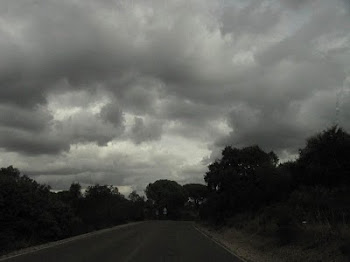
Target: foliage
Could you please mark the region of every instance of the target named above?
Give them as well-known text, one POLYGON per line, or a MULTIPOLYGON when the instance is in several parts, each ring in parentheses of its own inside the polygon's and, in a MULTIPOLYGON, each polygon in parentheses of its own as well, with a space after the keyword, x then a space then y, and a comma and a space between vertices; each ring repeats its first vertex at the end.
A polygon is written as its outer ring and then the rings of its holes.
POLYGON ((127 205, 127 200, 119 193, 117 188, 112 186, 102 185, 96 184, 87 188, 84 199, 80 203, 78 209, 78 213, 84 222, 84 223, 88 225, 90 229, 98 229, 126 222, 126 214, 123 212, 127 205))
POLYGON ((310 185, 322 185, 328 187, 332 187, 345 184, 350 186, 350 163, 349 159, 350 153, 350 135, 343 131, 343 129, 334 126, 308 139, 305 148, 299 150, 300 156, 296 163, 298 169, 295 174, 295 178, 299 184, 310 185))
POLYGON ((267 232, 268 225, 271 225, 280 244, 287 244, 294 240, 296 229, 300 230, 302 221, 324 225, 335 230, 350 224, 350 135, 340 128, 335 126, 315 135, 308 139, 304 148, 300 149, 298 159, 278 165, 278 158, 274 152, 266 152, 256 145, 242 148, 226 147, 222 152, 222 157, 210 164, 204 178, 206 185, 196 184, 188 184, 181 186, 177 182, 163 179, 149 184, 145 191, 148 200, 133 191, 126 199, 115 186, 97 185, 89 186, 83 195, 81 185, 74 182, 68 190, 52 193, 48 185, 40 185, 11 166, 0 170, 0 249, 4 252, 17 248, 59 239, 81 233, 132 221, 146 219, 194 219, 199 214, 200 218, 215 224, 226 224, 240 228, 249 225, 249 221, 256 221, 262 232, 267 232), (167 215, 162 215, 165 207, 168 211, 167 215))
POLYGON ((186 191, 190 201, 194 204, 195 208, 198 209, 201 203, 202 204, 204 202, 207 197, 208 193, 208 189, 205 185, 201 184, 189 183, 191 184, 187 184, 183 185, 183 187, 186 191))
POLYGON ((266 153, 257 146, 251 146, 240 149, 229 146, 222 151, 222 158, 209 165, 209 172, 207 172, 204 178, 205 182, 207 183, 210 190, 219 192, 226 191, 231 188, 234 183, 232 183, 234 179, 239 178, 243 180, 253 178, 259 169, 266 168, 275 167, 278 161, 276 154, 274 152, 266 153))
POLYGON ((24 175, 20 175, 20 171, 11 166, 7 168, 1 168, 0 175, 0 247, 4 251, 16 248, 18 243, 25 246, 46 241, 50 241, 60 239, 71 235, 76 224, 79 223, 79 218, 75 215, 70 207, 57 199, 50 191, 50 187, 45 185, 41 185, 24 175))
POLYGON ((274 152, 266 153, 257 146, 253 146, 240 149, 237 148, 227 147, 222 151, 222 158, 207 166, 209 170, 206 174, 204 178, 208 186, 209 192, 208 200, 201 213, 205 217, 211 216, 217 222, 222 222, 225 218, 247 210, 255 212, 263 205, 271 202, 284 194, 284 189, 282 181, 284 178, 280 176, 276 167, 278 159, 274 152))
MULTIPOLYGON (((277 166, 278 160, 274 153, 267 153, 255 146, 238 149, 239 148, 226 147, 222 152, 222 157, 208 166, 208 171, 204 177, 209 193, 204 204, 200 209, 201 218, 215 224, 225 224, 244 231, 252 225, 258 225, 257 233, 270 237, 274 237, 277 243, 284 245, 297 242, 297 236, 306 236, 313 245, 332 239, 339 234, 341 228, 348 227, 350 222, 350 135, 340 128, 334 126, 309 138, 306 143, 305 147, 299 150, 299 156, 296 160, 283 163, 277 166), (321 226, 320 232, 333 232, 334 236, 328 234, 308 235, 307 230, 316 226, 321 226)), ((341 252, 347 253, 349 249, 344 244, 341 248, 341 252)), ((342 240, 344 243, 350 243, 348 237, 342 240)))
POLYGON ((317 185, 313 187, 305 186, 299 188, 291 193, 288 203, 297 211, 294 215, 298 217, 299 220, 306 220, 310 222, 316 223, 333 224, 331 225, 350 223, 350 189, 348 186, 344 186, 331 189, 327 187, 317 185))
POLYGON ((132 220, 140 220, 144 219, 144 199, 133 192, 133 200, 128 200, 122 195, 118 191, 116 187, 104 185, 96 185, 88 187, 84 195, 81 192, 81 185, 73 182, 68 191, 63 191, 56 193, 51 192, 49 186, 39 184, 25 175, 21 175, 19 170, 11 166, 7 168, 0 168, 0 254, 11 250, 45 242, 52 241, 89 231, 111 226, 126 222, 132 220))
POLYGON ((145 217, 145 199, 144 197, 139 195, 136 191, 132 191, 129 195, 129 198, 131 202, 131 212, 130 216, 134 219, 132 220, 143 220, 145 217))
POLYGON ((187 201, 188 197, 184 188, 175 181, 165 180, 158 180, 153 183, 150 183, 147 187, 145 191, 147 197, 151 202, 154 208, 160 213, 162 213, 162 209, 166 208, 168 212, 167 215, 168 218, 176 219, 180 217, 180 209, 184 207, 185 202, 187 201))

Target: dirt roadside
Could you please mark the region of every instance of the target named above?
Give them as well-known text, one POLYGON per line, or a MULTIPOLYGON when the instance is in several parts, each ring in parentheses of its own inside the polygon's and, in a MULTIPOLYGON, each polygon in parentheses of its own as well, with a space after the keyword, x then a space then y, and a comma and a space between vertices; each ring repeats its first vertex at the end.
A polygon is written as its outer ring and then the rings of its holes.
POLYGON ((274 238, 263 237, 263 236, 256 234, 248 234, 233 228, 224 227, 219 229, 215 229, 204 225, 196 224, 196 228, 206 235, 222 245, 244 261, 249 262, 329 262, 344 262, 349 261, 348 258, 344 257, 339 250, 339 243, 336 241, 332 241, 316 246, 308 245, 308 246, 298 243, 280 246, 274 238))

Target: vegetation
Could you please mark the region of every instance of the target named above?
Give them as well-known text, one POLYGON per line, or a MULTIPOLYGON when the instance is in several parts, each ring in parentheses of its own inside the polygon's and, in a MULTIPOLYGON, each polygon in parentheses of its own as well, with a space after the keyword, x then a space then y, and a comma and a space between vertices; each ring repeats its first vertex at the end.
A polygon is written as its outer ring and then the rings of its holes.
POLYGON ((304 251, 318 247, 320 251, 329 250, 330 245, 334 247, 333 254, 340 253, 349 258, 350 254, 350 233, 349 229, 350 215, 350 135, 340 128, 333 127, 308 139, 305 147, 299 150, 299 156, 297 160, 277 165, 278 159, 273 152, 268 153, 256 146, 246 147, 242 149, 227 147, 222 151, 222 158, 209 165, 204 179, 208 186, 209 194, 200 211, 201 218, 211 224, 222 228, 228 226, 245 233, 276 241, 274 246, 299 245, 304 251))
POLYGON ((208 195, 208 189, 205 185, 201 184, 189 183, 191 184, 185 184, 183 187, 185 190, 187 194, 189 203, 190 205, 191 206, 197 210, 199 209, 200 205, 204 202, 208 195))
POLYGON ((12 249, 28 246, 34 244, 63 238, 74 234, 74 229, 77 224, 81 223, 80 219, 76 215, 71 207, 58 200, 56 196, 50 192, 50 187, 39 184, 26 176, 22 176, 18 170, 11 166, 7 168, 1 168, 0 175, 0 232, 0 247, 2 252, 12 249))
POLYGON ((96 185, 88 187, 84 195, 81 192, 81 186, 76 183, 72 184, 69 190, 56 193, 51 192, 49 186, 39 184, 25 175, 21 175, 18 170, 11 166, 7 168, 0 168, 0 253, 4 253, 12 250, 46 242, 53 241, 94 230, 112 226, 131 221, 135 221, 144 219, 144 199, 135 192, 131 192, 129 200, 119 193, 116 187, 96 185))
POLYGON ((186 192, 183 187, 174 181, 166 180, 158 180, 153 183, 150 183, 147 187, 145 191, 147 197, 156 214, 160 216, 165 215, 163 212, 164 208, 166 209, 166 218, 174 219, 178 219, 182 216, 180 215, 185 203, 188 199, 186 192))
POLYGON ((304 245, 300 250, 324 247, 329 241, 337 242, 337 250, 345 256, 350 256, 350 135, 340 128, 333 127, 308 139, 304 148, 300 149, 297 160, 279 164, 275 152, 266 152, 256 145, 242 148, 226 147, 222 152, 222 157, 210 164, 204 178, 206 185, 198 184, 188 184, 181 186, 177 182, 168 180, 158 180, 148 185, 145 191, 147 200, 133 191, 126 199, 115 186, 97 185, 89 186, 83 195, 81 187, 78 183, 73 183, 68 190, 56 193, 51 192, 49 186, 39 184, 11 166, 0 170, 0 247, 3 252, 39 243, 61 239, 66 237, 123 223, 147 219, 199 219, 217 227, 229 227, 244 235, 244 232, 259 239, 272 239, 276 245, 283 247, 290 245, 304 245))

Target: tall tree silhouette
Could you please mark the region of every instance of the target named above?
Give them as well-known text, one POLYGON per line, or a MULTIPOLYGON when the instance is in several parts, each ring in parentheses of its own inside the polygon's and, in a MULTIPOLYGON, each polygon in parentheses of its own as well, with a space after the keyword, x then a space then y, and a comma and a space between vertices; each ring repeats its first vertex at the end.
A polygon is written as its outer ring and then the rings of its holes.
POLYGON ((309 185, 313 185, 317 184, 329 187, 333 187, 337 185, 345 184, 350 185, 350 135, 336 126, 334 126, 308 139, 305 147, 299 151, 300 155, 299 159, 297 161, 297 165, 298 169, 295 175, 298 183, 309 185))
POLYGON ((274 152, 266 153, 257 146, 252 146, 239 149, 228 146, 222 152, 222 158, 207 166, 209 170, 206 174, 204 178, 209 190, 209 198, 201 212, 205 216, 213 216, 219 222, 225 218, 243 210, 248 210, 252 212, 256 211, 266 200, 266 192, 268 189, 267 177, 278 179, 276 168, 278 162, 278 158, 274 152))
POLYGON ((168 180, 158 180, 153 183, 150 183, 147 187, 145 191, 147 197, 152 203, 155 209, 157 209, 161 214, 162 209, 165 208, 168 210, 168 217, 175 219, 180 217, 180 210, 184 205, 188 198, 187 194, 183 187, 174 181, 168 180))

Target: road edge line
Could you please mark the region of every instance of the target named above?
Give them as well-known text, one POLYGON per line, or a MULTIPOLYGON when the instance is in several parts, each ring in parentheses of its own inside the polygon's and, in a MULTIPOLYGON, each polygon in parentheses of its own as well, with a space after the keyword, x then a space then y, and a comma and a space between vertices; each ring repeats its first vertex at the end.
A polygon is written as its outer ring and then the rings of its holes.
POLYGON ((199 226, 194 225, 193 226, 196 230, 207 238, 209 239, 224 249, 231 254, 239 259, 243 262, 251 262, 242 257, 237 254, 226 245, 222 242, 215 238, 211 235, 206 232, 198 227, 199 226))
POLYGON ((17 250, 18 251, 12 251, 12 253, 7 254, 0 256, 0 261, 4 261, 17 257, 28 254, 35 253, 35 252, 54 247, 67 243, 77 240, 86 238, 90 236, 97 235, 105 232, 112 231, 118 229, 143 223, 148 222, 146 221, 138 221, 140 222, 135 222, 124 224, 118 225, 110 228, 106 228, 78 235, 63 239, 52 242, 48 242, 46 243, 17 250))

